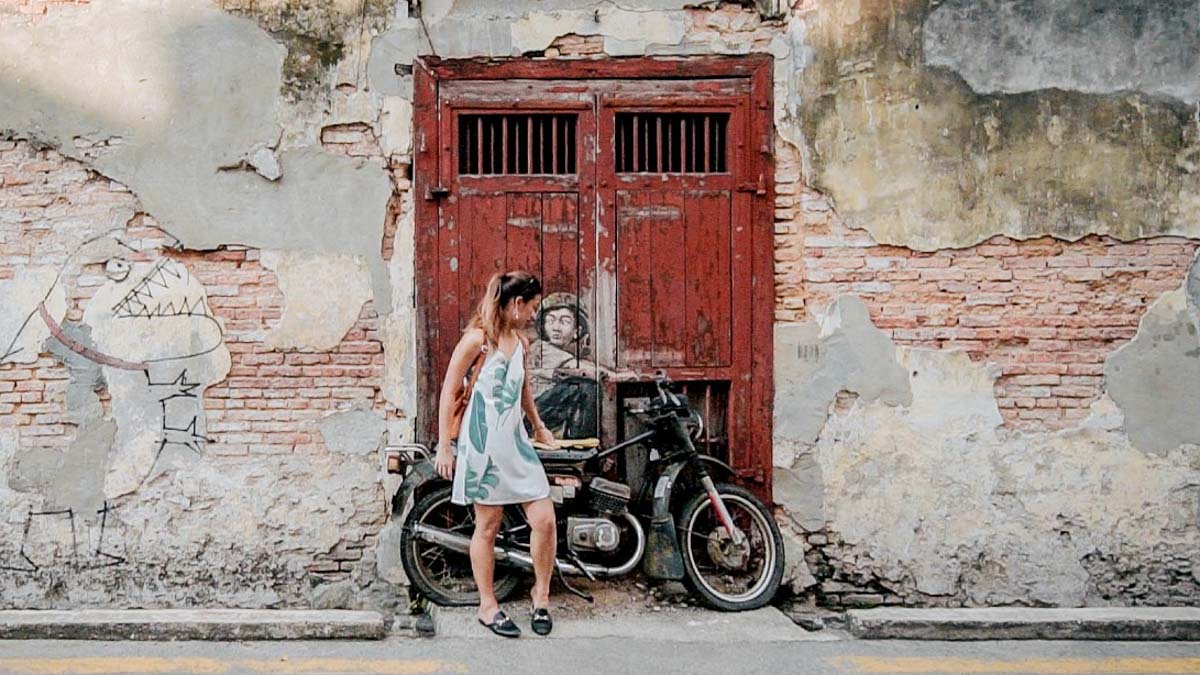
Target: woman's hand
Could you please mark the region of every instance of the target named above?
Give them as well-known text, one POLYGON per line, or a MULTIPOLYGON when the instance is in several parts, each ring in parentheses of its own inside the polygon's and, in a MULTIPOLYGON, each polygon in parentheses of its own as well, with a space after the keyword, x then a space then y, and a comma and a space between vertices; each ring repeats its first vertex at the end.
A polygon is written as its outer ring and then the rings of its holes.
POLYGON ((439 443, 434 460, 435 469, 438 475, 447 480, 452 480, 455 461, 455 457, 452 449, 449 443, 439 443))
POLYGON ((544 425, 542 425, 534 429, 534 440, 542 444, 553 448, 555 444, 555 439, 552 432, 544 425))

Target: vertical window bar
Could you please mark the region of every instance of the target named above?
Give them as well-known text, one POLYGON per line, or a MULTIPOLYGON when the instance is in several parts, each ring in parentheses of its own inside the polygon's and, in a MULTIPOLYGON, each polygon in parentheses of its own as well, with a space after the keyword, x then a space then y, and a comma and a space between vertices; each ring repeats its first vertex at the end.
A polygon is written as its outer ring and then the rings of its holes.
POLYGON ((475 150, 475 156, 473 164, 475 169, 474 173, 482 173, 483 136, 482 132, 483 126, 483 118, 480 116, 476 118, 476 136, 474 140, 473 146, 475 150))
POLYGON ((662 173, 666 171, 664 160, 663 120, 661 114, 656 120, 657 152, 657 172, 662 173))
POLYGON ((690 116, 684 116, 681 121, 682 122, 681 147, 681 154, 683 166, 682 170, 684 173, 693 171, 693 165, 690 160, 689 151, 689 137, 692 128, 690 116))
POLYGON ((706 115, 704 117, 703 131, 704 135, 703 146, 702 159, 704 170, 710 172, 714 170, 711 164, 710 155, 709 135, 710 131, 710 117, 706 115))
POLYGON ((559 119, 555 116, 551 121, 551 173, 560 173, 561 166, 558 159, 559 135, 559 119))
POLYGON ((577 145, 577 121, 575 117, 570 117, 567 124, 568 134, 567 154, 568 162, 568 171, 571 173, 577 173, 577 161, 576 157, 577 145))
POLYGON ((525 170, 521 173, 531 174, 533 170, 533 117, 529 115, 526 119, 525 143, 525 155, 526 159, 525 170))
POLYGON ((507 119, 501 117, 501 165, 498 173, 507 173, 508 157, 508 126, 507 119))
POLYGON ((633 153, 631 170, 635 172, 640 170, 639 161, 640 163, 639 142, 639 129, 638 124, 639 118, 635 113, 632 118, 633 153))

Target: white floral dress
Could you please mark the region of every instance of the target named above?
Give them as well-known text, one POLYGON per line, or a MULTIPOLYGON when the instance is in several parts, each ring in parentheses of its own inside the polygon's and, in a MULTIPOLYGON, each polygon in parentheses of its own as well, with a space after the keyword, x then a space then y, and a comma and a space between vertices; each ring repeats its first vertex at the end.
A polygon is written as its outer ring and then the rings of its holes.
POLYGON ((457 444, 452 502, 462 505, 470 504, 503 505, 529 502, 549 497, 549 484, 540 460, 526 432, 520 403, 525 374, 523 342, 519 342, 510 360, 499 348, 492 348, 485 358, 465 412, 457 444))

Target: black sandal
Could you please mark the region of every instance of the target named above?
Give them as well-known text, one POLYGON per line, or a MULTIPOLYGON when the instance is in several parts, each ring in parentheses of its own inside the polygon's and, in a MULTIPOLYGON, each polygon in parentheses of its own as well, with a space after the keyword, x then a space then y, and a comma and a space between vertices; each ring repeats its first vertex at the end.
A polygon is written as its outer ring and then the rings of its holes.
POLYGON ((532 630, 537 634, 543 636, 550 634, 553 628, 553 621, 548 609, 543 607, 534 609, 530 613, 532 630))
POLYGON ((518 638, 521 634, 520 628, 502 611, 497 611, 490 623, 485 622, 481 619, 476 618, 480 624, 488 628, 497 635, 508 638, 518 638))

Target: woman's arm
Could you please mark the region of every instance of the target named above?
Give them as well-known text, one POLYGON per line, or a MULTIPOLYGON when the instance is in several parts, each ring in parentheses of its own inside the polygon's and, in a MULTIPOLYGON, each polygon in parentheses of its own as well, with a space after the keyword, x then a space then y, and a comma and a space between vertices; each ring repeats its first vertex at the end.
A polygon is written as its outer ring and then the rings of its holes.
MULTIPOLYGON (((553 442, 553 436, 541 419, 538 411, 533 393, 530 377, 525 377, 523 383, 521 397, 522 408, 526 416, 530 421, 534 431, 534 440, 548 444, 553 442)), ((522 335, 518 334, 524 346, 523 352, 527 374, 529 371, 528 339, 522 335)))
POLYGON ((483 347, 484 339, 482 330, 474 329, 464 334, 457 345, 451 357, 441 388, 438 407, 438 439, 436 465, 439 474, 448 479, 453 469, 453 456, 450 450, 450 437, 449 422, 454 402, 460 394, 464 386, 463 381, 468 369, 483 347))

